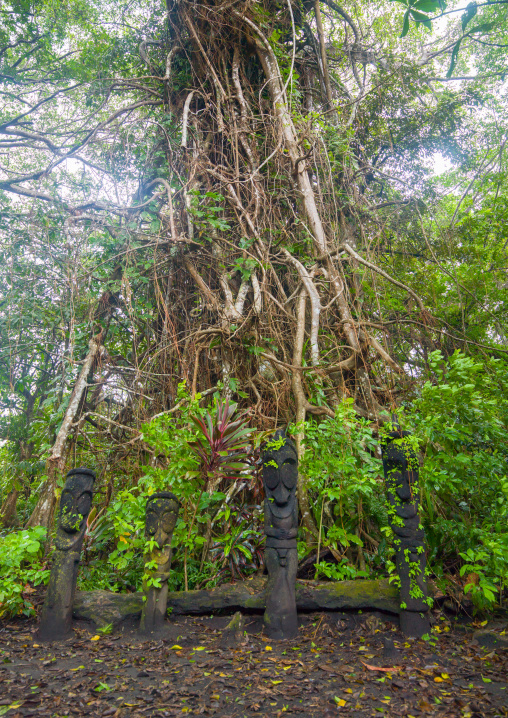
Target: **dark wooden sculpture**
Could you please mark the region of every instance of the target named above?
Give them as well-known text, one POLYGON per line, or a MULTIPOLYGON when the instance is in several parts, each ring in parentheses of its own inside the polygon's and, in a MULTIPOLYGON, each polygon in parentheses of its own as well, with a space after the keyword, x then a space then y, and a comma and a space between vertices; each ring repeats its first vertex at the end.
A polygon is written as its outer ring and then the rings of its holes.
POLYGON ((68 472, 61 498, 55 542, 55 550, 48 588, 42 611, 38 637, 42 640, 56 640, 65 638, 71 632, 72 622, 72 610, 77 580, 77 575, 81 554, 83 540, 86 528, 86 522, 92 503, 95 474, 92 470, 81 467, 68 472))
POLYGON ((400 626, 405 635, 419 637, 431 631, 428 617, 429 599, 425 573, 426 569, 425 536, 423 528, 420 524, 418 486, 419 475, 418 458, 408 438, 410 434, 395 426, 395 430, 389 433, 382 443, 383 465, 390 508, 390 524, 395 535, 396 565, 400 581, 400 599, 401 603, 400 626))
POLYGON ((287 438, 284 431, 278 430, 271 441, 267 442, 263 455, 263 476, 265 492, 264 511, 264 525, 266 537, 265 564, 269 575, 266 592, 266 608, 264 616, 264 622, 267 634, 271 639, 287 639, 297 636, 298 630, 295 589, 298 562, 297 545, 298 519, 298 507, 296 493, 298 474, 298 460, 296 448, 291 439, 287 438))
POLYGON ((144 595, 146 600, 143 605, 140 628, 142 632, 151 633, 160 630, 163 626, 167 608, 168 583, 171 561, 171 543, 173 531, 177 521, 180 504, 175 495, 169 492, 160 492, 152 495, 147 501, 146 508, 145 537, 156 542, 156 546, 145 555, 145 562, 153 565, 147 570, 148 578, 144 582, 144 595))

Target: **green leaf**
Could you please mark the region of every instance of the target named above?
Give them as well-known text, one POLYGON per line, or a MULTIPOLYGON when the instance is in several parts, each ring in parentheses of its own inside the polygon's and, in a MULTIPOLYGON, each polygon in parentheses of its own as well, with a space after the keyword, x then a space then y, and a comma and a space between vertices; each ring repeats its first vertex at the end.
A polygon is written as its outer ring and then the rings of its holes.
POLYGON ((424 12, 438 12, 440 9, 440 5, 438 0, 419 0, 411 5, 411 9, 418 10, 424 12))
POLYGON ((477 8, 476 3, 471 2, 467 5, 465 13, 461 16, 462 31, 464 32, 469 22, 474 18, 477 13, 477 8))
POLYGON ((458 41, 454 46, 451 56, 450 66, 446 75, 447 78, 451 77, 454 69, 456 65, 459 51, 460 50, 461 40, 458 41))
POLYGON ((402 38, 406 36, 409 30, 409 10, 407 10, 404 15, 402 31, 400 37, 402 38))
POLYGON ((411 15, 416 23, 422 24, 429 29, 431 29, 431 19, 426 15, 411 8, 411 15))
POLYGON ((487 22, 476 26, 473 28, 469 30, 469 34, 471 34, 479 32, 489 32, 494 28, 495 24, 494 22, 487 22))

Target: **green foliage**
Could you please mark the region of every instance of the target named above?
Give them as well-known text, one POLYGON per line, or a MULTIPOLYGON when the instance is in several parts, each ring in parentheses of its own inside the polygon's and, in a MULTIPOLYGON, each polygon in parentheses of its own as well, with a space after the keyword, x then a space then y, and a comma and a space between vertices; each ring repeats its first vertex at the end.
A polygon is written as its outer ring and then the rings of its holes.
POLYGON ((253 526, 253 519, 248 510, 231 511, 228 505, 217 513, 215 519, 217 523, 224 521, 224 533, 218 536, 211 546, 210 555, 213 563, 216 567, 215 571, 221 581, 225 579, 233 580, 244 579, 260 569, 263 564, 263 548, 264 534, 253 526))
POLYGON ((183 382, 179 387, 177 398, 182 406, 177 418, 167 414, 159 417, 143 427, 144 438, 163 458, 164 466, 146 467, 136 486, 119 490, 105 515, 98 520, 92 520, 85 536, 85 561, 79 580, 80 588, 105 588, 116 591, 140 589, 147 568, 143 556, 151 547, 144 535, 146 500, 155 492, 170 489, 182 504, 173 536, 174 552, 169 587, 173 590, 204 584, 214 585, 229 568, 232 575, 246 575, 259 567, 259 533, 252 525, 252 518, 243 512, 238 524, 238 513, 229 506, 230 497, 218 489, 221 481, 234 479, 240 488, 251 480, 244 472, 248 468, 246 444, 254 430, 247 428, 242 413, 233 421, 236 404, 215 399, 211 412, 199 406, 201 395, 192 398, 183 382), (206 555, 210 549, 215 560, 221 559, 221 571, 214 570, 206 555), (222 526, 224 530, 206 538, 207 531, 211 529, 212 521, 222 526))
POLYGON ((199 236, 210 241, 214 232, 223 231, 230 229, 228 222, 220 215, 224 215, 224 198, 221 194, 214 192, 207 192, 202 195, 199 190, 189 190, 189 194, 191 198, 190 209, 190 213, 193 217, 195 228, 199 231, 199 236))
POLYGON ((42 558, 46 530, 40 526, 29 529, 10 533, 0 537, 0 617, 11 617, 19 615, 31 616, 35 615, 35 608, 29 596, 33 591, 32 587, 48 581, 50 572, 42 558))
POLYGON ((481 363, 457 351, 446 361, 438 351, 428 357, 435 380, 425 382, 420 397, 414 404, 416 433, 419 439, 423 458, 421 472, 422 501, 429 553, 433 570, 440 572, 459 555, 475 568, 466 569, 484 577, 483 585, 468 589, 474 600, 494 601, 493 585, 498 592, 508 579, 508 482, 506 476, 508 452, 508 374, 504 362, 492 359, 481 363))
MULTIPOLYGON (((387 521, 384 500, 384 487, 378 442, 369 423, 355 413, 352 400, 345 400, 338 405, 334 419, 328 418, 321 421, 310 421, 305 424, 306 450, 300 466, 300 476, 304 479, 313 499, 313 509, 316 525, 320 526, 322 545, 342 554, 353 545, 362 549, 364 544, 360 534, 367 516, 379 525, 385 525, 387 521)), ((336 570, 344 577, 358 571, 358 568, 341 559, 336 570)), ((321 562, 317 570, 326 575, 328 568, 321 562)))
POLYGON ((346 559, 344 558, 339 562, 334 564, 323 561, 315 564, 317 577, 324 577, 330 580, 336 581, 351 580, 358 578, 368 577, 369 573, 366 571, 359 570, 346 559))
MULTIPOLYGON (((477 607, 481 608, 490 607, 495 603, 496 598, 496 594, 499 590, 499 586, 495 584, 487 577, 486 572, 492 574, 493 563, 492 559, 498 558, 493 556, 487 551, 474 551, 468 548, 468 552, 459 554, 466 563, 461 566, 460 573, 461 577, 467 574, 467 579, 463 593, 467 594, 470 593, 473 601, 477 607), (490 563, 490 571, 486 568, 490 563)), ((506 550, 502 558, 506 570, 507 557, 508 553, 506 550)))

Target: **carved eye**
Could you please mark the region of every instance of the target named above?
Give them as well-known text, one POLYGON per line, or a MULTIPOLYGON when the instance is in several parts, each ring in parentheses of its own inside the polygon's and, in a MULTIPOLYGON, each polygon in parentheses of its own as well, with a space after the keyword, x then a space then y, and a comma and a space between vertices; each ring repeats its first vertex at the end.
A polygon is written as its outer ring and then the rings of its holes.
POLYGON ((83 493, 79 498, 77 504, 77 509, 79 513, 83 516, 87 516, 90 510, 91 504, 91 496, 87 493, 83 493))
POLYGON ((287 458, 280 469, 280 475, 285 487, 288 489, 292 489, 296 486, 297 480, 297 474, 296 461, 292 458, 287 458))
POLYGON ((152 536, 156 533, 158 525, 158 515, 153 511, 148 511, 146 515, 146 521, 145 526, 146 534, 152 536))
POLYGON ((176 514, 170 511, 164 513, 161 521, 161 525, 164 532, 168 534, 172 532, 175 526, 176 522, 176 514))
POLYGON ((270 463, 271 464, 265 464, 263 470, 263 476, 266 487, 271 490, 274 490, 278 484, 280 479, 278 466, 274 466, 270 463))
POLYGON ((60 504, 62 512, 68 512, 74 510, 74 498, 73 494, 69 491, 64 489, 64 491, 62 492, 60 504))

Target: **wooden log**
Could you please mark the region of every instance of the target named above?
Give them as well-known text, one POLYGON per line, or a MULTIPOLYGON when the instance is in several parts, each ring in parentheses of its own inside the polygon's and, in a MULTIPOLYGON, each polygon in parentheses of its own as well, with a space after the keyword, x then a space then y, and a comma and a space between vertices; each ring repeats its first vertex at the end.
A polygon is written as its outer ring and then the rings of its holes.
MULTIPOLYGON (((398 590, 386 580, 374 580, 358 579, 353 581, 325 582, 297 580, 296 591, 297 611, 342 610, 379 610, 394 614, 400 614, 398 590)), ((256 577, 233 584, 225 584, 209 590, 194 590, 168 593, 168 609, 175 614, 207 614, 222 610, 262 611, 265 607, 265 596, 266 578, 256 577)), ((143 593, 121 594, 97 590, 76 593, 73 610, 74 618, 92 620, 99 626, 118 623, 127 618, 136 618, 141 615, 143 593)))

